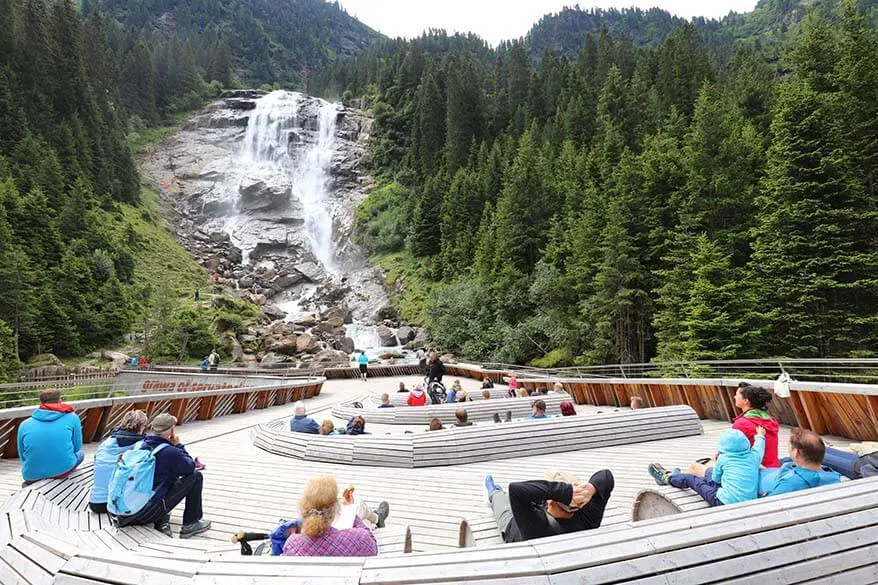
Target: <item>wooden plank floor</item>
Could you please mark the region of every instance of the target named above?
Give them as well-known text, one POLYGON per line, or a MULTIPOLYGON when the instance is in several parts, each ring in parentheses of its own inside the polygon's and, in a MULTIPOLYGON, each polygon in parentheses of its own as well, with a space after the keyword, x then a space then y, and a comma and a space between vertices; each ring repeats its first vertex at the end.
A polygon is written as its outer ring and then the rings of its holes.
MULTIPOLYGON (((228 542, 229 535, 237 529, 270 530, 279 520, 295 516, 298 498, 305 482, 316 475, 335 474, 340 485, 353 484, 369 503, 390 502, 389 526, 411 525, 414 551, 441 550, 457 547, 460 519, 481 520, 491 513, 484 498, 483 477, 490 472, 499 484, 541 477, 546 469, 561 468, 577 474, 583 480, 600 468, 610 468, 616 477, 616 486, 608 513, 608 522, 629 519, 634 498, 638 491, 653 484, 645 469, 649 462, 658 460, 667 467, 683 466, 697 458, 713 455, 719 435, 729 427, 725 422, 703 420, 705 435, 550 455, 427 469, 393 469, 304 462, 267 453, 251 444, 250 427, 292 414, 293 404, 181 426, 179 432, 191 453, 206 463, 204 502, 205 516, 213 521, 213 528, 202 536, 187 542, 211 549, 228 542)), ((365 383, 358 380, 327 380, 320 395, 305 402, 307 409, 318 420, 329 417, 332 405, 368 393, 393 392, 402 380, 410 387, 418 378, 377 378, 365 383)), ((18 460, 0 460, 0 502, 20 488, 20 466, 18 460)), ((478 381, 462 379, 462 385, 471 393, 479 390, 478 381)), ((367 430, 402 432, 405 427, 369 427, 367 418, 367 430)), ((781 455, 785 455, 789 428, 782 428, 781 455)), ((172 524, 179 531, 182 506, 173 513, 172 524)), ((584 417, 596 409, 577 407, 584 417)), ((847 443, 842 439, 830 438, 836 446, 847 443)), ((92 453, 95 445, 88 445, 86 451, 92 453)))

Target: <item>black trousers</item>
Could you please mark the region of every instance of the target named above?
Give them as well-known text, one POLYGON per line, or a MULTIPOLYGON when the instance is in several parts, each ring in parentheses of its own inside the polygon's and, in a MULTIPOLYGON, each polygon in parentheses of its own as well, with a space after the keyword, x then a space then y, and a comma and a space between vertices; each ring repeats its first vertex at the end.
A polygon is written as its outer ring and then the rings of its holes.
POLYGON ((150 502, 140 511, 129 516, 118 517, 119 526, 154 524, 158 525, 169 521, 170 511, 185 499, 185 505, 183 517, 183 525, 195 523, 203 517, 202 502, 203 475, 197 470, 190 475, 182 476, 175 481, 168 490, 163 499, 150 502))

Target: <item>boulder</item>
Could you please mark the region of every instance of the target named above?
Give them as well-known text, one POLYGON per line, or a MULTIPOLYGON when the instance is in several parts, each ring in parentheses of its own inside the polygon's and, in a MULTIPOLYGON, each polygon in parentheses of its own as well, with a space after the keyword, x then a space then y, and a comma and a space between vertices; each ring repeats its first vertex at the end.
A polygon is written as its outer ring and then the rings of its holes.
POLYGON ((303 281, 304 277, 299 273, 295 271, 287 274, 275 276, 269 283, 268 286, 272 289, 276 291, 284 290, 303 281))
POLYGON ((380 341, 381 346, 390 347, 398 345, 398 342, 395 335, 392 330, 387 327, 382 325, 377 328, 376 332, 378 337, 380 341))
POLYGON ((282 354, 290 356, 300 352, 298 342, 298 337, 283 337, 281 338, 272 338, 267 341, 265 345, 266 351, 278 354, 282 354))
POLYGON ((337 315, 333 315, 325 319, 324 322, 327 326, 334 328, 342 328, 344 324, 344 320, 342 316, 337 315))
POLYGON ((306 326, 310 327, 315 325, 317 322, 315 315, 310 313, 305 313, 294 319, 293 323, 297 325, 306 326))
POLYGON ((309 333, 301 333, 296 338, 296 348, 299 353, 315 353, 319 348, 316 338, 309 333))
POLYGON ((230 336, 227 342, 227 346, 231 356, 232 362, 238 362, 243 361, 244 353, 243 349, 236 337, 230 336))
POLYGON ((402 358, 405 356, 401 353, 395 352, 385 352, 379 355, 381 360, 388 360, 402 358))
POLYGON ((424 347, 432 341, 432 338, 430 334, 425 328, 417 327, 415 330, 415 335, 411 342, 414 347, 424 347))
POLYGON ((246 178, 239 184, 240 204, 242 210, 249 211, 263 211, 282 207, 289 202, 291 191, 289 186, 281 185, 270 185, 264 181, 251 178, 246 178))
POLYGON ((287 356, 274 354, 276 353, 269 352, 264 355, 260 361, 260 367, 271 368, 279 367, 283 367, 287 362, 289 358, 287 356))
POLYGON ((398 329, 397 333, 397 337, 402 344, 408 343, 410 341, 414 340, 415 336, 415 329, 407 325, 403 325, 398 329))
POLYGON ((352 338, 348 337, 343 337, 336 340, 337 344, 336 349, 343 351, 347 354, 353 353, 355 349, 355 344, 352 338))
POLYGON ((312 282, 320 282, 326 274, 319 264, 312 262, 307 262, 295 266, 295 270, 305 278, 312 282))
POLYGON ((320 352, 314 355, 314 361, 324 364, 331 364, 348 365, 349 361, 349 357, 347 353, 338 350, 328 349, 320 352))
POLYGON ((287 313, 275 305, 270 304, 266 304, 261 307, 262 312, 273 321, 282 320, 287 316, 287 313))

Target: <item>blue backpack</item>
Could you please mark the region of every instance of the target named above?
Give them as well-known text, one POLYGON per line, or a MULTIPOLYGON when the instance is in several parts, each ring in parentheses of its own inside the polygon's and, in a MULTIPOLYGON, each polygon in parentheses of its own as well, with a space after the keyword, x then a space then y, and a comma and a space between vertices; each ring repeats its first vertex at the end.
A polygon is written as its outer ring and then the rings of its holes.
POLYGON ((163 443, 150 450, 141 449, 141 443, 137 443, 133 449, 122 454, 114 469, 109 482, 107 507, 109 512, 116 516, 130 516, 142 510, 149 502, 155 494, 153 487, 155 470, 155 455, 169 444, 163 443))
POLYGON ((300 526, 300 520, 293 520, 291 521, 281 521, 281 522, 270 535, 271 551, 271 556, 281 556, 283 551, 283 547, 289 535, 291 528, 300 526))

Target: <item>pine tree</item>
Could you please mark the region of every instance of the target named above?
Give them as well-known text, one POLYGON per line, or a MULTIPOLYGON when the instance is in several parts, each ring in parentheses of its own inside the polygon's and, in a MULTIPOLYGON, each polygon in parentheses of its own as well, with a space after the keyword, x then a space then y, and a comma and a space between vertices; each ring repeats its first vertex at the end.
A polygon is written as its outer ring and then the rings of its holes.
POLYGON ((474 58, 465 53, 460 59, 452 59, 449 63, 446 76, 447 84, 446 157, 448 170, 451 174, 466 163, 474 144, 478 145, 482 140, 485 128, 484 109, 484 97, 474 58))
POLYGON ((422 81, 417 91, 417 101, 415 107, 415 120, 414 127, 416 132, 414 139, 415 157, 418 162, 423 177, 431 176, 437 168, 445 141, 445 104, 439 88, 438 82, 434 68, 430 64, 427 68, 422 81))

